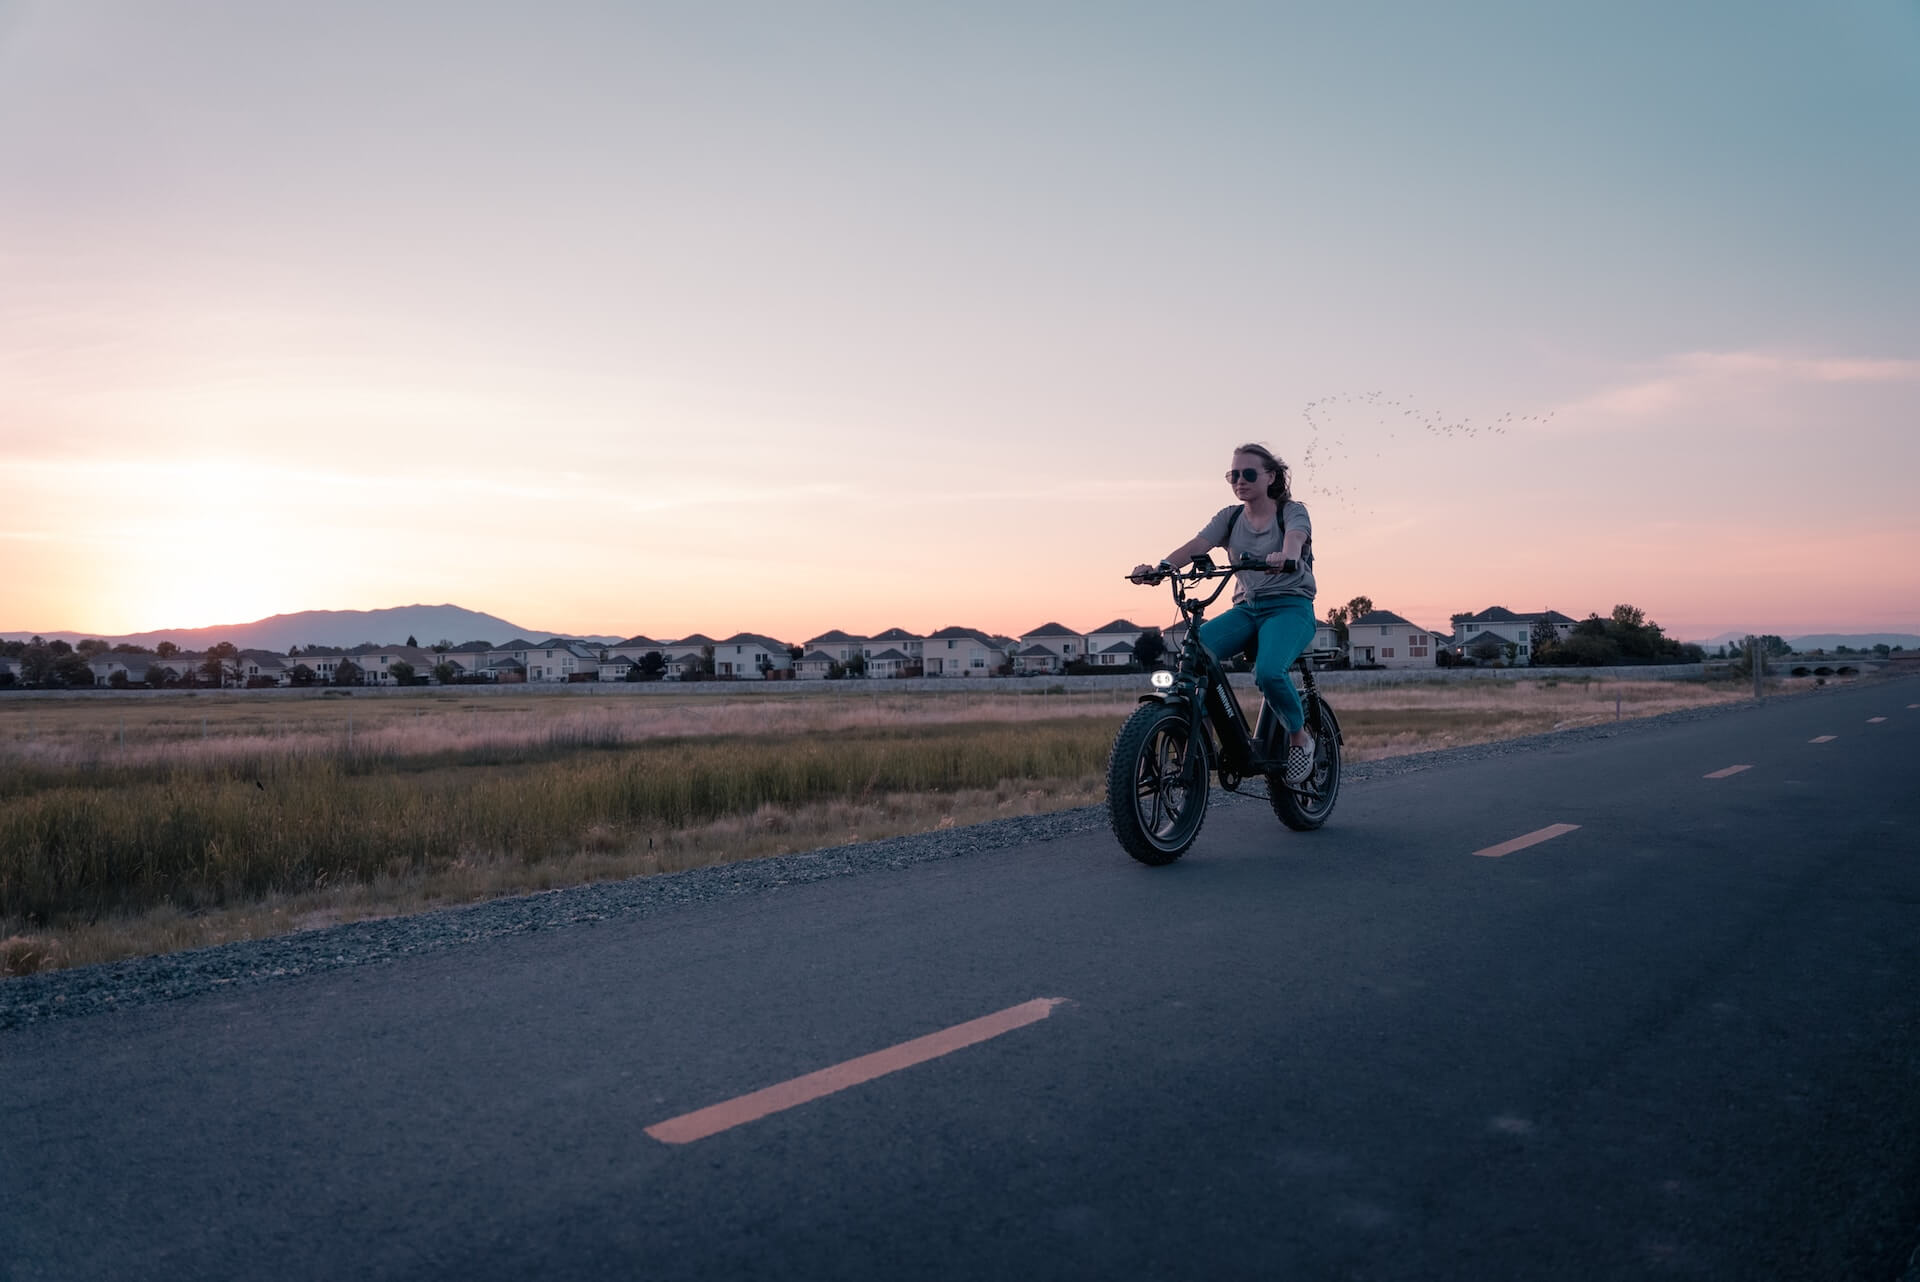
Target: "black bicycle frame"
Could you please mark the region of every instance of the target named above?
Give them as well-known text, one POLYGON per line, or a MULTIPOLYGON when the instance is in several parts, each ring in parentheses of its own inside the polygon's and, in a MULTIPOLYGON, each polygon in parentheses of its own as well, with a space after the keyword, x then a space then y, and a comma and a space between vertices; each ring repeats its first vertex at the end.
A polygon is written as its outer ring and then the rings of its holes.
MULTIPOLYGON (((1199 640, 1199 626, 1207 609, 1221 594, 1224 584, 1204 599, 1189 600, 1181 593, 1178 602, 1188 621, 1174 683, 1169 689, 1142 696, 1142 700, 1186 707, 1192 734, 1205 734, 1218 770, 1243 777, 1265 773, 1280 765, 1266 753, 1277 719, 1271 707, 1263 703, 1259 724, 1250 727, 1222 664, 1199 640)), ((1309 724, 1325 724, 1320 717, 1320 696, 1311 667, 1303 656, 1293 666, 1301 673, 1303 702, 1309 724)), ((1203 571, 1182 578, 1190 582, 1214 575, 1203 571)))

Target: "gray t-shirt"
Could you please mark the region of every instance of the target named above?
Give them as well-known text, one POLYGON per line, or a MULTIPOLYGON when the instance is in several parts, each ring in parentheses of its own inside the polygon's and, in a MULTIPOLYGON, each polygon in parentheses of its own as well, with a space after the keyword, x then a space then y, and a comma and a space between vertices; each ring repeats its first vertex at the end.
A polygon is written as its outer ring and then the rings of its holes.
POLYGON ((1240 504, 1225 506, 1195 537, 1213 547, 1220 547, 1233 513, 1241 512, 1225 545, 1230 559, 1235 561, 1242 553, 1264 560, 1268 555, 1281 551, 1286 531, 1299 530, 1307 535, 1299 560, 1301 566, 1295 574, 1244 570, 1238 574, 1232 598, 1236 603, 1250 596, 1260 597, 1290 595, 1311 599, 1316 595, 1310 517, 1303 503, 1288 499, 1277 518, 1264 530, 1257 531, 1240 504))

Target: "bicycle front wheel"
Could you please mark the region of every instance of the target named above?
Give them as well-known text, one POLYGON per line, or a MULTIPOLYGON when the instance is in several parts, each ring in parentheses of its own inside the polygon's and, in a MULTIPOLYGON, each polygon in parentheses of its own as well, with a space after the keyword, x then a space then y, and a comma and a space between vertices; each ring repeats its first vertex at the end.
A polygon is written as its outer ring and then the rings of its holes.
POLYGON ((1194 842, 1204 821, 1210 790, 1208 751, 1204 736, 1195 736, 1185 708, 1151 702, 1140 707, 1120 729, 1109 759, 1107 788, 1110 819, 1115 835, 1128 854, 1142 863, 1159 867, 1177 860, 1194 842))

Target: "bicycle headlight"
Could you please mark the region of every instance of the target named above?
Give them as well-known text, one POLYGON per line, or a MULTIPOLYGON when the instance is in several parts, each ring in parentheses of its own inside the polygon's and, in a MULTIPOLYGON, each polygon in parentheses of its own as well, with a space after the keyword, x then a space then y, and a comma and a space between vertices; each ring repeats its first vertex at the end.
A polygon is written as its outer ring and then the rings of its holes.
POLYGON ((1150 682, 1154 688, 1162 690, 1170 689, 1175 681, 1175 674, 1171 671, 1163 669, 1154 671, 1150 677, 1150 682))

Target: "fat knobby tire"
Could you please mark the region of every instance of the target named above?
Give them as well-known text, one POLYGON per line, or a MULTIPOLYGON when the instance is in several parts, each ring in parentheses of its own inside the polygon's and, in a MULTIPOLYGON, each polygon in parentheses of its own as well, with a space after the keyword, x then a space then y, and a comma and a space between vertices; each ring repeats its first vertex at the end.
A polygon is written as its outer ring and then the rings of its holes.
POLYGON ((1140 813, 1139 784, 1142 754, 1155 751, 1163 735, 1176 734, 1185 743, 1190 732, 1185 708, 1151 702, 1140 707, 1119 730, 1109 759, 1107 785, 1109 818, 1117 839, 1131 857, 1152 867, 1171 864, 1190 848, 1204 823, 1211 782, 1205 737, 1186 745, 1187 755, 1182 773, 1188 781, 1182 817, 1170 833, 1161 836, 1150 832, 1140 813))

